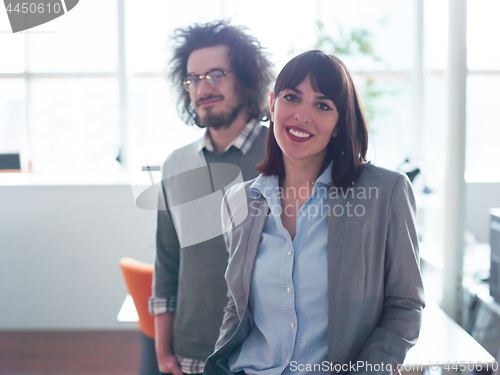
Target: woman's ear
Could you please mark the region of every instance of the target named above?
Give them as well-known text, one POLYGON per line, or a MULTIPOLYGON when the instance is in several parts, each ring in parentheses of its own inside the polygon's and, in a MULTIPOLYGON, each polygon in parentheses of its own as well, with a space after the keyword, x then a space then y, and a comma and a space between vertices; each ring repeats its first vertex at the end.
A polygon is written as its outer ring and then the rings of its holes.
POLYGON ((274 94, 275 93, 271 92, 270 97, 270 107, 271 121, 275 122, 274 121, 274 113, 275 107, 274 94))
POLYGON ((332 138, 336 138, 338 136, 339 130, 338 126, 335 126, 332 133, 332 138))

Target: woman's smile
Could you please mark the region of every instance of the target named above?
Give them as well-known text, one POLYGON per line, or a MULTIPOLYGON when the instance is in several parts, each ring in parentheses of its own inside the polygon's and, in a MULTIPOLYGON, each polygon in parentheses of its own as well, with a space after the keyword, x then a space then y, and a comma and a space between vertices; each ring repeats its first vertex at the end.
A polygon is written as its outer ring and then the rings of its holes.
POLYGON ((308 131, 302 128, 295 126, 291 125, 293 126, 285 126, 286 131, 288 136, 292 141, 297 142, 306 142, 311 139, 314 135, 308 131))

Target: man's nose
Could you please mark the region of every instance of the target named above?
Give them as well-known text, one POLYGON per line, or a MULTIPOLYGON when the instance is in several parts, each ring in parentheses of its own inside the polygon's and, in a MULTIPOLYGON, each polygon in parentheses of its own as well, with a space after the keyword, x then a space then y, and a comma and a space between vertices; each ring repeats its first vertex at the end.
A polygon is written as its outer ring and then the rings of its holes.
POLYGON ((199 97, 203 97, 209 94, 213 91, 213 85, 212 85, 208 83, 206 78, 204 79, 203 79, 199 82, 197 90, 197 94, 199 97))

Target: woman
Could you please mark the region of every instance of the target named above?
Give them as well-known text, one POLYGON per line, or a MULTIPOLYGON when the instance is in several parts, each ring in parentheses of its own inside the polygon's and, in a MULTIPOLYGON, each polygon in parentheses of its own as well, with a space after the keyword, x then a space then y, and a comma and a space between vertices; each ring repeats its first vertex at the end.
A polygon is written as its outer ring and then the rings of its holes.
POLYGON ((417 340, 424 303, 414 219, 415 204, 409 180, 403 174, 373 166, 365 162, 368 140, 367 128, 350 74, 338 58, 316 51, 309 51, 292 59, 279 74, 271 98, 271 121, 265 160, 259 165, 260 177, 229 190, 227 199, 231 216, 223 215, 229 230, 225 235, 230 256, 226 276, 229 300, 215 353, 207 360, 204 374, 272 374, 372 372, 391 374, 402 363, 408 350, 417 340), (242 193, 246 193, 246 204, 239 204, 242 193))

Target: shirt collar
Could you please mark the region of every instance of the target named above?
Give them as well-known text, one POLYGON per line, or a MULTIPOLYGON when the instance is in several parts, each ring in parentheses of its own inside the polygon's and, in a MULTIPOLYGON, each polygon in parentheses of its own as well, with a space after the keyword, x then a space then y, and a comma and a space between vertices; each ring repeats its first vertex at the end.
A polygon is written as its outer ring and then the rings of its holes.
POLYGON ((264 198, 269 199, 270 196, 278 186, 278 176, 273 175, 267 176, 260 174, 252 184, 250 187, 250 191, 253 197, 258 198, 261 194, 264 198))
MULTIPOLYGON (((235 140, 228 145, 224 151, 225 152, 229 150, 233 146, 239 149, 244 156, 248 152, 259 134, 261 129, 260 128, 258 120, 253 120, 248 122, 242 132, 237 136, 235 140)), ((208 129, 206 129, 204 135, 200 138, 199 147, 199 151, 205 149, 210 152, 216 151, 211 140, 208 129)))
POLYGON ((316 185, 317 184, 328 186, 332 184, 331 171, 332 171, 333 159, 318 178, 316 181, 316 185))
MULTIPOLYGON (((278 188, 279 181, 277 176, 273 175, 269 176, 265 176, 260 174, 252 184, 250 187, 250 191, 253 197, 256 198, 260 195, 267 199, 273 194, 275 189, 278 188)), ((329 187, 332 183, 331 173, 332 169, 333 162, 332 160, 329 164, 317 179, 315 184, 314 191, 322 187, 329 187)))

